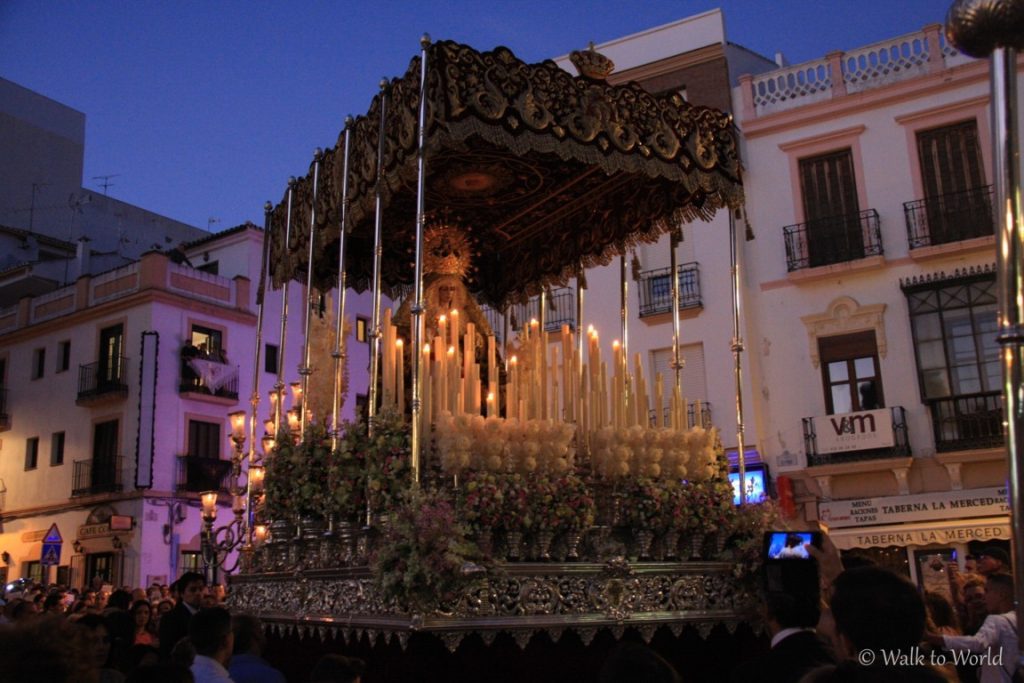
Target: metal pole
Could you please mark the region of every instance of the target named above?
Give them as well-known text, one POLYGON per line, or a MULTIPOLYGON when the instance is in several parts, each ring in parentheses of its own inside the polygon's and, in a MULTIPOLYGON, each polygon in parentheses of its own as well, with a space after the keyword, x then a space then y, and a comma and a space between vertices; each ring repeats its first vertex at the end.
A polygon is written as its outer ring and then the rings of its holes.
POLYGON ((742 300, 740 287, 741 283, 739 257, 739 247, 735 214, 733 210, 729 210, 730 261, 731 269, 733 333, 731 346, 734 359, 734 370, 736 413, 737 452, 739 475, 740 505, 746 505, 746 474, 742 388, 742 370, 741 361, 744 348, 741 326, 742 300))
MULTIPOLYGON (((269 256, 271 217, 273 206, 268 200, 264 206, 265 214, 260 276, 256 294, 257 313, 253 375, 252 373, 251 411, 249 425, 249 443, 248 458, 250 466, 261 461, 256 448, 256 427, 258 419, 258 408, 260 401, 259 385, 260 369, 260 356, 263 345, 262 334, 266 280, 269 256)), ((253 524, 255 520, 252 505, 252 487, 247 475, 246 498, 246 522, 245 529, 246 545, 251 548, 253 524)))
MULTIPOLYGON (((1022 214, 1021 179, 1017 100, 1016 51, 1024 47, 1024 0, 991 0, 984 2, 958 0, 949 9, 946 31, 949 42, 968 55, 981 58, 990 55, 995 207, 999 304, 998 322, 999 328, 998 341, 1002 347, 1004 416, 1007 427, 1007 452, 1009 476, 1009 502, 1011 512, 1017 623, 1024 623, 1024 497, 1024 472, 1018 459, 1024 454, 1024 398, 1020 394, 1024 385, 1024 260, 1024 218, 1022 214)), ((1018 660, 1024 663, 1024 631, 1018 630, 1018 660)))
MULTIPOLYGON (((577 266, 575 299, 576 307, 576 346, 575 353, 576 357, 575 396, 575 411, 577 427, 577 438, 589 458, 589 434, 582 433, 582 426, 592 427, 589 422, 589 418, 585 418, 583 414, 583 408, 585 404, 584 373, 584 364, 586 344, 583 323, 584 301, 584 292, 586 288, 585 272, 582 261, 577 266)), ((594 474, 593 459, 590 457, 591 474, 594 474)))
POLYGON ((309 377, 312 371, 310 367, 310 331, 314 305, 313 298, 313 279, 316 231, 316 206, 320 165, 323 153, 322 149, 317 148, 314 153, 314 164, 311 199, 310 204, 310 225, 307 270, 303 349, 302 360, 298 369, 301 378, 302 396, 301 413, 299 417, 300 423, 300 439, 305 440, 307 428, 306 407, 309 401, 308 396, 308 385, 309 377))
MULTIPOLYGON (((282 413, 285 387, 283 372, 286 347, 286 341, 290 277, 285 279, 282 288, 279 347, 278 356, 277 378, 275 386, 277 397, 274 413, 275 440, 280 438, 282 413)), ((288 188, 285 238, 283 247, 284 257, 288 259, 288 252, 290 244, 291 226, 293 214, 293 200, 296 181, 295 177, 290 177, 288 181, 288 188)))
MULTIPOLYGON (((635 399, 630 393, 631 384, 629 380, 628 331, 628 280, 626 262, 626 253, 624 249, 620 257, 620 319, 621 335, 620 372, 623 378, 624 402, 627 408, 626 414, 630 415, 636 413, 632 404, 635 399)), ((626 424, 629 424, 628 418, 626 424)))
MULTIPOLYGON (((1004 413, 1007 426, 1007 454, 1009 466, 1010 506, 1013 525, 1013 544, 1017 618, 1019 623, 1024 623, 1024 512, 1024 469, 1019 459, 1024 453, 1024 398, 1020 393, 1024 388, 1024 305, 1022 282, 1024 275, 1024 225, 1022 220, 1019 133, 1016 108, 1017 98, 1016 49, 1001 47, 992 52, 991 72, 995 189, 998 288, 999 294, 999 328, 998 341, 1002 348, 1004 413)), ((1020 655, 1024 661, 1024 633, 1019 638, 1020 655)))
POLYGON ((541 380, 539 392, 541 410, 539 417, 545 420, 548 416, 548 394, 546 365, 548 352, 548 341, 546 329, 546 311, 548 303, 547 294, 547 287, 543 287, 538 297, 538 331, 542 352, 541 363, 543 367, 537 368, 537 375, 541 380))
MULTIPOLYGON (((682 239, 681 227, 677 227, 670 233, 670 258, 672 309, 673 333, 672 361, 671 366, 674 371, 674 387, 681 391, 681 372, 683 365, 680 350, 681 339, 679 310, 680 304, 679 278, 677 256, 677 248, 682 239)), ((681 418, 686 421, 686 415, 681 418)))
POLYGON ((343 334, 343 324, 346 305, 347 275, 345 269, 345 247, 348 227, 347 223, 349 162, 350 150, 350 133, 354 118, 348 116, 345 122, 342 191, 340 213, 337 287, 338 289, 336 315, 335 346, 332 356, 334 360, 333 369, 334 382, 331 425, 332 431, 332 451, 337 449, 338 439, 340 434, 339 427, 340 399, 342 388, 343 367, 346 355, 343 334))
MULTIPOLYGON (((416 242, 413 302, 411 307, 412 319, 410 359, 411 383, 411 452, 410 463, 413 485, 418 487, 421 477, 421 460, 423 432, 421 421, 421 395, 420 370, 424 330, 423 272, 424 248, 426 153, 427 71, 427 54, 430 43, 429 35, 424 34, 421 39, 420 97, 418 117, 418 170, 416 216, 416 242)), ((468 354, 474 352, 467 348, 464 352, 468 354)))
POLYGON ((382 333, 380 328, 381 306, 382 229, 382 204, 383 164, 387 95, 386 89, 389 82, 383 78, 380 82, 380 110, 376 180, 375 185, 375 220, 372 295, 372 312, 371 329, 372 337, 370 359, 370 383, 368 393, 368 413, 369 431, 373 432, 373 422, 377 414, 378 386, 381 361, 380 357, 382 333))

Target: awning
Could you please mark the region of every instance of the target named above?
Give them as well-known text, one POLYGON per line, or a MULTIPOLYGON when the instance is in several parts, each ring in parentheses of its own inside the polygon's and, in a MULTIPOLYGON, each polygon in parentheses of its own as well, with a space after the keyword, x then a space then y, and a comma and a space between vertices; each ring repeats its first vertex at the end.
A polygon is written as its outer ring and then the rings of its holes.
POLYGON ((1008 516, 997 517, 945 520, 903 524, 837 529, 829 532, 830 537, 840 550, 859 548, 897 546, 949 545, 967 543, 973 541, 1010 540, 1011 536, 1010 520, 1008 516))

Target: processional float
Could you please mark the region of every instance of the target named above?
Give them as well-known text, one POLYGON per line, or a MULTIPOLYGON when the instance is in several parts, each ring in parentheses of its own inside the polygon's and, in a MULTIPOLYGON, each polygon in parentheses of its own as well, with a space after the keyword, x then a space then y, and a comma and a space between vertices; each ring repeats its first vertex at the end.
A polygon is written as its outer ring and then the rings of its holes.
MULTIPOLYGON (((647 386, 639 357, 631 364, 624 335, 610 363, 602 359, 596 333, 583 330, 584 270, 620 257, 624 316, 627 249, 671 233, 673 260, 681 224, 742 204, 737 138, 730 115, 671 96, 652 96, 636 84, 608 85, 609 61, 592 50, 572 54, 581 75, 574 77, 550 61, 527 65, 503 47, 483 53, 461 44, 425 40, 404 77, 383 82, 366 115, 348 120, 335 148, 316 154, 310 173, 290 182, 283 201, 267 208, 269 277, 286 299, 290 281, 305 282, 304 346, 292 410, 287 411, 283 373, 273 388, 265 442, 266 491, 252 493, 243 571, 232 579, 231 602, 279 628, 406 639, 415 631, 438 633, 453 650, 469 632, 489 639, 506 630, 523 646, 538 630, 556 636, 572 628, 588 643, 599 628, 637 627, 647 640, 663 625, 678 633, 689 623, 706 635, 717 622, 732 627, 746 618, 750 595, 735 571, 756 553, 760 510, 734 507, 724 454, 714 430, 697 418, 692 426, 679 380, 678 278, 673 277, 673 374, 647 386), (339 424, 345 351, 342 345, 346 287, 373 291, 367 425, 339 424), (550 332, 544 318, 550 288, 575 283, 575 324, 550 332), (539 320, 511 322, 508 310, 534 296, 541 299, 539 320), (316 323, 320 292, 337 291, 333 321, 316 323), (480 307, 505 313, 501 342, 480 307), (381 303, 384 295, 401 304, 395 313, 381 303)), ((255 441, 259 388, 253 394, 250 439, 255 441)), ((289 312, 281 315, 281 357, 289 312)), ((737 319, 733 352, 742 352, 737 319)), ((734 306, 738 312, 737 270, 734 262, 734 306)), ((742 407, 738 405, 738 428, 742 453, 742 407)))

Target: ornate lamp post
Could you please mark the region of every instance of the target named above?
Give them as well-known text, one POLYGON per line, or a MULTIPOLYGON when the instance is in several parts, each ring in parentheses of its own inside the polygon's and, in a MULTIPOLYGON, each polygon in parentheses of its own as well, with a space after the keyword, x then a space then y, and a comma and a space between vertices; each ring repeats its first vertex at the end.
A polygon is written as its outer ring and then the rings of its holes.
MULTIPOLYGON (((236 411, 229 414, 233 447, 229 491, 232 502, 233 519, 226 524, 215 528, 219 494, 218 489, 200 493, 203 525, 201 541, 201 553, 207 582, 212 584, 216 568, 231 574, 238 566, 238 557, 229 563, 230 554, 246 543, 244 550, 250 550, 247 543, 247 530, 249 525, 245 512, 250 507, 248 499, 252 490, 251 479, 246 489, 240 485, 241 465, 247 454, 245 450, 246 434, 246 411, 236 411)), ((254 466, 261 485, 265 470, 260 466, 254 466)))

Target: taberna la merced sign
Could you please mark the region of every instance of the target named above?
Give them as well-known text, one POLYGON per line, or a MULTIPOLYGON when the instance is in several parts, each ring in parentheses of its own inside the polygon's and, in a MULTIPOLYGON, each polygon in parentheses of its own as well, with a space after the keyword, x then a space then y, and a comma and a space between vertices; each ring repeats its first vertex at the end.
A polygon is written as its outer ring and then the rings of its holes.
POLYGON ((891 409, 880 409, 822 416, 812 418, 817 453, 822 454, 890 447, 895 446, 891 409))
POLYGON ((1006 486, 955 491, 948 491, 901 496, 881 497, 819 502, 818 507, 819 520, 834 528, 897 523, 942 519, 1007 515, 1009 511, 1006 486))

